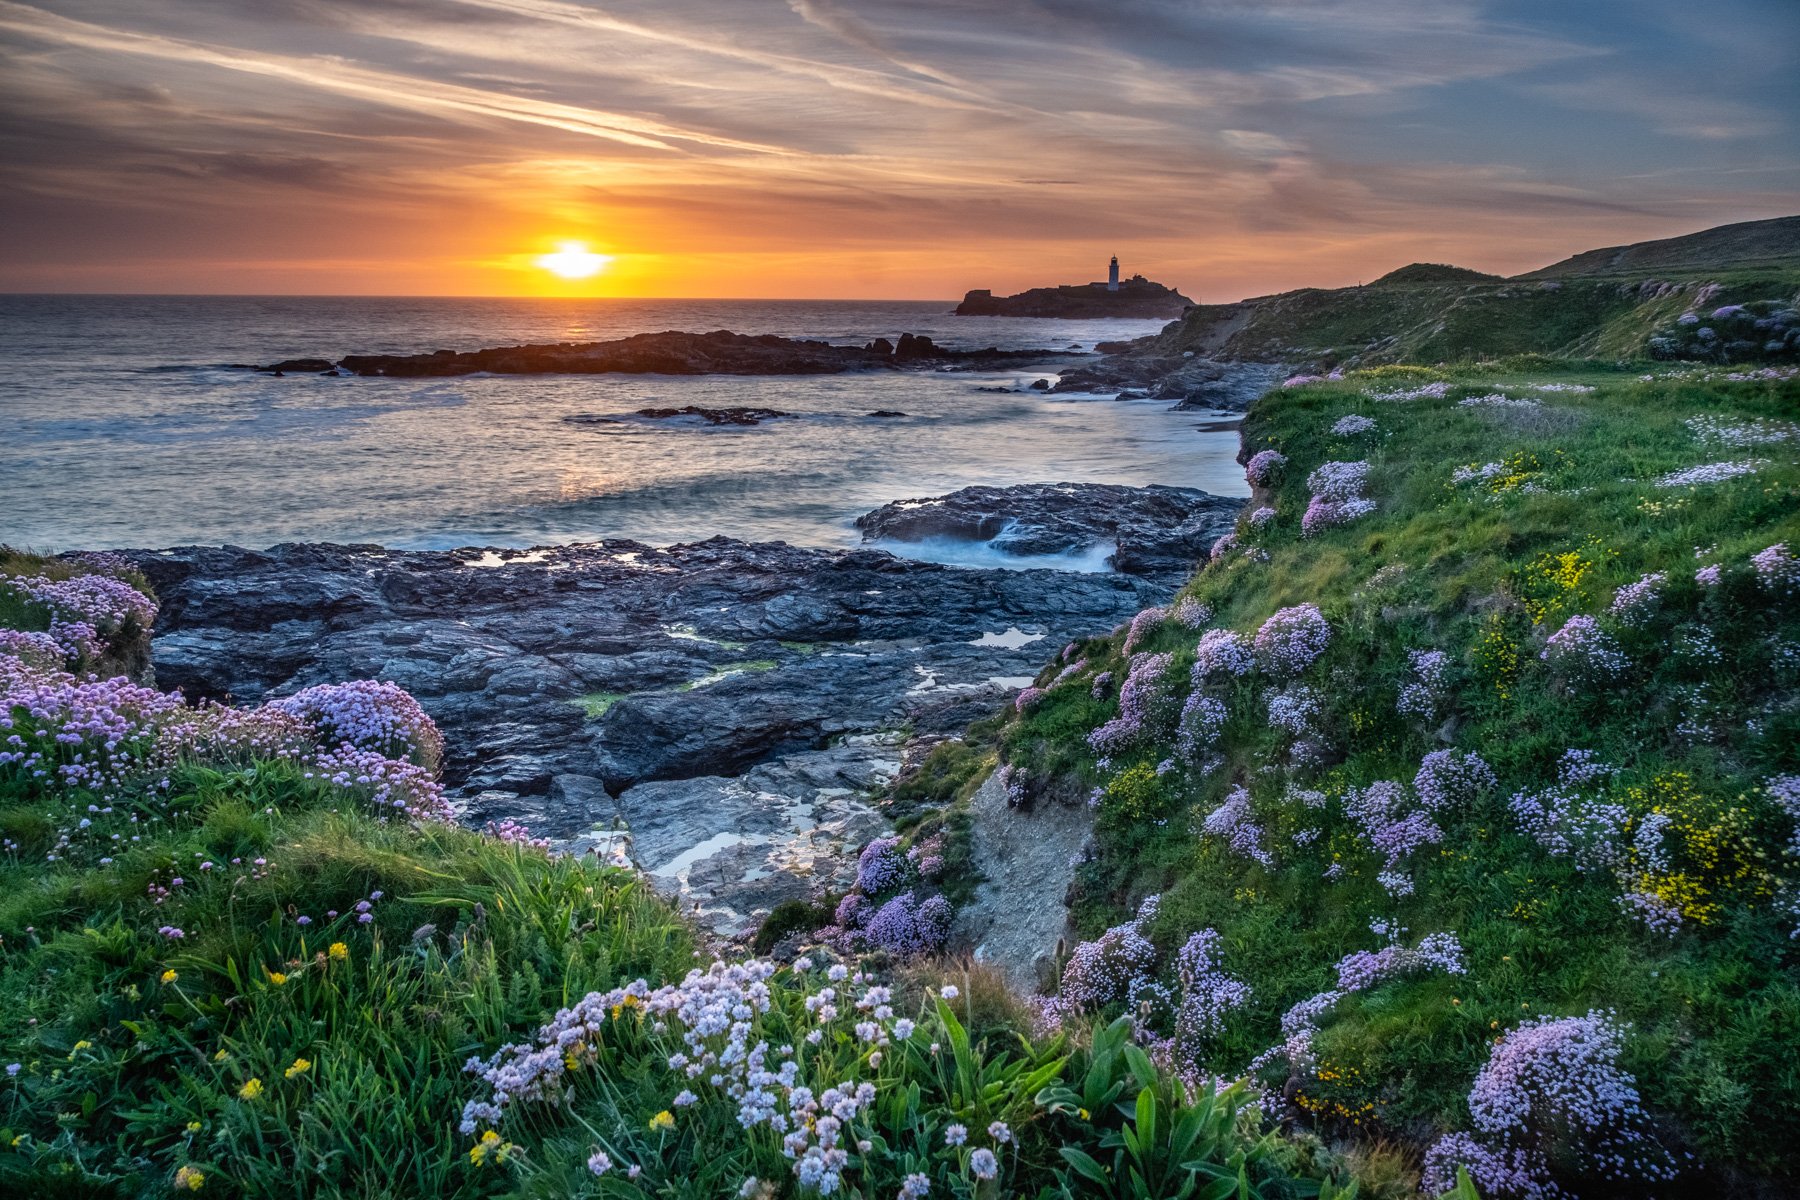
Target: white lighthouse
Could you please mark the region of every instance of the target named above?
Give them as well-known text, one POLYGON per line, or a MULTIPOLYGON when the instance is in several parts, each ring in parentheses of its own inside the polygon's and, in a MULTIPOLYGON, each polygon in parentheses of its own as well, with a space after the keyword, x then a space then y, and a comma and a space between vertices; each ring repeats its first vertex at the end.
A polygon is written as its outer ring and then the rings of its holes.
POLYGON ((1116 293, 1119 289, 1119 262, 1116 254, 1110 260, 1107 290, 1116 293))

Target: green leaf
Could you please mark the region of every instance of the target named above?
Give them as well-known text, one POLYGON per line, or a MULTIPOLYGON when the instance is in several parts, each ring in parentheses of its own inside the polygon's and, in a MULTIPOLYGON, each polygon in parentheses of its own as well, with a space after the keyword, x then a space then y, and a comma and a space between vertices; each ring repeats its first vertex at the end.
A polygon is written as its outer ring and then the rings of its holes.
POLYGON ((1061 1147, 1058 1152, 1072 1168, 1090 1181, 1105 1186, 1108 1181, 1107 1172, 1098 1162, 1085 1152, 1073 1147, 1061 1147))

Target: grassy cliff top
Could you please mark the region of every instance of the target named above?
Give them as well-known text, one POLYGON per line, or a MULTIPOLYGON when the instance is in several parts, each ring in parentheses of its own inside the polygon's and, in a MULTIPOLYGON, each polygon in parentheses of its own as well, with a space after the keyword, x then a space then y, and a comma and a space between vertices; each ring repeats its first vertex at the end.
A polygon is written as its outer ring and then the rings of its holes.
POLYGON ((1483 1179, 1496 1195, 1520 1194, 1495 1164, 1517 1150, 1529 1177, 1606 1195, 1673 1175, 1722 1194, 1772 1195, 1800 1169, 1800 836, 1800 383, 1791 372, 1692 367, 1626 371, 1531 360, 1455 371, 1392 367, 1278 389, 1252 408, 1243 431, 1256 494, 1238 529, 1168 611, 1151 610, 1118 636, 1076 647, 1002 739, 1025 792, 1093 794, 1097 850, 1078 870, 1073 905, 1086 938, 1063 973, 1063 993, 1085 1002, 1174 994, 1203 966, 1209 1000, 1153 1011, 1211 1072, 1256 1074, 1301 1126, 1439 1151, 1436 1166, 1490 1155, 1483 1179), (1552 1101, 1496 1111, 1495 1089, 1588 1091, 1627 1079, 1642 1105, 1585 1128, 1552 1101), (1580 1079, 1540 1057, 1558 1037, 1597 1047, 1580 1079))
POLYGON ((1800 215, 1719 226, 1691 234, 1587 251, 1517 277, 1523 279, 1566 278, 1576 276, 1712 275, 1735 270, 1763 270, 1778 266, 1800 268, 1800 215))

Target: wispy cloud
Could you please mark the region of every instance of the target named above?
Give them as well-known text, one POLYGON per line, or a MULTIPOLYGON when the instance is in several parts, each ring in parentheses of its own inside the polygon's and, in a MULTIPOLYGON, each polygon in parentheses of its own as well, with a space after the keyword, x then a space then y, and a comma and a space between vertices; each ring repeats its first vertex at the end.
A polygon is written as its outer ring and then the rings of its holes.
POLYGON ((512 286, 499 264, 553 233, 602 241, 632 286, 655 291, 818 291, 818 262, 850 254, 861 266, 832 285, 944 297, 971 285, 1020 286, 1080 273, 1111 251, 1158 273, 1246 291, 1376 273, 1399 253, 1523 268, 1582 247, 1788 210, 1800 153, 1800 11, 1788 0, 1729 0, 1701 37, 1683 0, 1599 0, 1555 14, 1476 0, 362 0, 193 0, 174 6, 108 0, 0 0, 0 286, 55 286, 59 278, 200 287, 288 275, 405 290, 488 290, 512 286))

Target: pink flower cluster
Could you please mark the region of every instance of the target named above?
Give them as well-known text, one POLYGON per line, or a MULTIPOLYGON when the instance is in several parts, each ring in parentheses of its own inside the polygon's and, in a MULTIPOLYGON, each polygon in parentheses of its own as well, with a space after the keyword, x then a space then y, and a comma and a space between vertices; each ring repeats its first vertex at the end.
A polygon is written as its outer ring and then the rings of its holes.
POLYGON ((1098 938, 1078 945, 1063 968, 1059 992, 1060 1000, 1082 1009, 1094 1009, 1125 998, 1135 982, 1148 976, 1156 957, 1155 948, 1143 931, 1157 912, 1160 897, 1153 895, 1143 900, 1133 920, 1109 929, 1098 938))
POLYGON ((526 825, 511 819, 503 819, 499 821, 488 821, 482 829, 487 836, 506 843, 530 849, 548 850, 552 844, 551 839, 535 837, 526 825))
POLYGON ((1408 652, 1410 665, 1414 676, 1413 680, 1403 685, 1398 693, 1396 711, 1401 715, 1414 717, 1426 721, 1435 720, 1447 683, 1449 659, 1445 652, 1434 650, 1413 650, 1408 652))
POLYGON ((1585 1016, 1529 1019, 1500 1039, 1475 1081, 1467 1098, 1476 1133, 1441 1142, 1426 1159, 1427 1186, 1453 1177, 1459 1161, 1475 1177, 1477 1170, 1505 1169, 1497 1177, 1475 1180, 1488 1194, 1533 1197, 1560 1196, 1550 1164, 1568 1164, 1578 1175, 1598 1177, 1613 1187, 1671 1182, 1678 1174, 1674 1158, 1655 1138, 1633 1076, 1619 1064, 1627 1030, 1610 1011, 1593 1010, 1585 1016))
POLYGON ((868 920, 864 932, 871 945, 902 957, 908 957, 939 950, 947 939, 954 912, 948 900, 940 895, 933 895, 920 900, 909 890, 884 903, 868 920))
POLYGON ((1426 754, 1412 784, 1422 805, 1431 813, 1441 813, 1453 808, 1466 806, 1497 786, 1497 779, 1491 767, 1476 754, 1445 749, 1426 754))
POLYGON ((1277 690, 1271 689, 1263 695, 1270 725, 1281 730, 1291 738, 1305 738, 1315 732, 1315 723, 1322 709, 1322 699, 1314 689, 1301 685, 1291 685, 1285 689, 1277 690))
POLYGON ((1323 464, 1308 476, 1307 482, 1312 494, 1301 523, 1302 536, 1310 537, 1332 527, 1349 523, 1373 511, 1376 505, 1363 494, 1368 482, 1369 464, 1365 461, 1331 461, 1323 464))
POLYGON ((158 607, 151 598, 124 581, 105 575, 79 575, 62 581, 34 576, 13 576, 0 578, 0 586, 47 610, 54 620, 74 624, 85 624, 104 637, 129 629, 148 630, 154 622, 158 607))
POLYGON ((1660 476, 1653 483, 1658 488, 1690 487, 1722 482, 1754 473, 1767 463, 1758 458, 1704 464, 1660 476))
POLYGON ((1196 647, 1196 660, 1192 672, 1194 686, 1198 686, 1205 680, 1222 676, 1242 677, 1250 673, 1255 667, 1255 655, 1249 640, 1242 635, 1228 629, 1211 629, 1202 635, 1196 647))
POLYGON ((1357 436, 1372 432, 1376 429, 1376 422, 1369 417, 1357 414, 1349 414, 1340 418, 1331 428, 1332 434, 1340 436, 1357 436))
POLYGON ((1194 691, 1182 708, 1178 724, 1177 746, 1182 756, 1191 762, 1197 762, 1205 751, 1210 750, 1217 742, 1229 717, 1228 709, 1223 702, 1200 691, 1194 691))
POLYGON ((1608 610, 1609 615, 1625 624, 1636 625, 1648 620, 1660 602, 1662 586, 1666 583, 1667 575, 1663 572, 1655 572, 1644 575, 1638 581, 1617 588, 1608 610))
POLYGON ((1800 560, 1790 552, 1786 543, 1777 543, 1751 557, 1750 562, 1762 587, 1776 595, 1790 598, 1800 594, 1800 560))
POLYGON ((1581 870, 1617 867, 1624 861, 1624 848, 1620 843, 1630 819, 1627 808, 1590 793, 1590 788, 1610 781, 1615 769, 1599 762, 1590 751, 1569 750, 1560 761, 1557 784, 1536 792, 1518 792, 1508 804, 1520 830, 1553 855, 1571 857, 1581 870))
POLYGON ((1540 657, 1573 683, 1604 683, 1618 678, 1628 667, 1629 661, 1617 642, 1591 616, 1580 614, 1570 617, 1558 631, 1550 636, 1540 657))
POLYGON ((1137 654, 1131 659, 1128 675, 1119 692, 1119 715, 1091 731, 1087 740, 1092 750, 1103 755, 1110 755, 1145 740, 1167 734, 1168 726, 1178 715, 1166 676, 1173 661, 1172 653, 1137 654))
POLYGON ((1363 788, 1354 788, 1345 793, 1343 804, 1346 812, 1371 850, 1382 857, 1388 877, 1382 879, 1383 886, 1393 894, 1410 894, 1410 881, 1393 874, 1401 861, 1423 845, 1441 843, 1443 832, 1426 809, 1413 804, 1400 782, 1378 781, 1363 788))
POLYGON ((9 656, 20 660, 28 666, 41 670, 52 670, 63 666, 67 656, 64 648, 49 634, 23 631, 0 627, 0 656, 9 656))
POLYGON ((1247 1004, 1252 996, 1250 986, 1227 974, 1222 967, 1221 937, 1216 930, 1208 928, 1192 934, 1177 953, 1176 968, 1181 997, 1175 1020, 1175 1042, 1189 1061, 1199 1062, 1208 1044, 1222 1031, 1229 1013, 1247 1004))
POLYGON ((867 896, 876 896, 900 886, 906 880, 909 869, 908 861, 901 849, 902 839, 894 834, 872 839, 859 854, 856 887, 867 896))
POLYGON ((814 990, 806 983, 812 963, 802 958, 790 976, 779 978, 777 965, 757 959, 692 971, 678 984, 652 988, 642 979, 612 991, 591 993, 554 1016, 529 1042, 504 1046, 487 1059, 471 1058, 464 1068, 487 1084, 486 1096, 466 1103, 460 1128, 466 1135, 501 1121, 523 1104, 551 1105, 563 1102, 572 1085, 571 1073, 593 1062, 615 1012, 626 1013, 637 1035, 660 1041, 669 1052, 663 1060, 672 1083, 686 1085, 670 1102, 674 1108, 717 1104, 727 1106, 744 1131, 765 1127, 779 1136, 800 1189, 827 1195, 844 1190, 857 1140, 851 1125, 875 1103, 876 1087, 871 1081, 808 1079, 795 1045, 774 1046, 760 1034, 777 986, 805 991, 804 1011, 814 1024, 805 1039, 815 1045, 828 1036, 849 1036, 877 1051, 912 1039, 915 1022, 895 1015, 888 989, 848 978, 844 967, 830 968, 827 985, 814 990))
POLYGON ((1254 644, 1258 661, 1265 671, 1278 676, 1292 676, 1301 673, 1322 655, 1329 644, 1331 633, 1329 624, 1314 604, 1301 604, 1280 609, 1266 620, 1255 635, 1254 644))
POLYGON ((408 692, 391 683, 371 680, 316 685, 270 705, 308 721, 326 744, 340 743, 395 758, 409 758, 427 770, 434 770, 442 758, 443 738, 436 725, 408 692))
POLYGON ((1459 941, 1453 932, 1444 932, 1425 936, 1413 951, 1393 944, 1379 952, 1355 952, 1337 963, 1339 986, 1307 998, 1291 1007, 1281 1018, 1283 1041, 1252 1060, 1247 1070, 1254 1072, 1273 1062, 1285 1060, 1292 1071, 1308 1069, 1312 1064, 1311 1044, 1323 1020, 1344 997, 1408 973, 1437 970, 1457 975, 1467 971, 1459 941))
POLYGON ((1133 617, 1121 651, 1128 656, 1168 618, 1169 610, 1165 607, 1153 607, 1142 610, 1133 617))
POLYGON ((1466 974, 1464 953, 1454 932, 1427 934, 1414 949, 1392 944, 1375 951, 1359 951, 1346 956, 1337 964, 1338 990, 1347 993, 1367 990, 1391 979, 1420 972, 1437 971, 1455 975, 1466 974))
POLYGON ((1452 386, 1448 381, 1439 380, 1411 389, 1370 390, 1364 393, 1368 398, 1380 402, 1405 402, 1426 399, 1445 399, 1452 386))
POLYGON ((1253 486, 1264 487, 1272 485, 1279 477, 1282 469, 1288 462, 1287 456, 1273 449, 1265 449, 1252 456, 1246 465, 1246 478, 1253 486))
POLYGON ((1203 629, 1213 618, 1213 610, 1207 605, 1191 597, 1183 597, 1173 606, 1172 616, 1176 623, 1186 630, 1195 631, 1203 629))
POLYGON ((1203 833, 1224 839, 1234 853, 1253 860, 1270 869, 1276 867, 1276 859, 1264 845, 1265 829, 1256 819, 1248 792, 1242 785, 1232 789, 1225 800, 1206 817, 1202 825, 1203 833))

